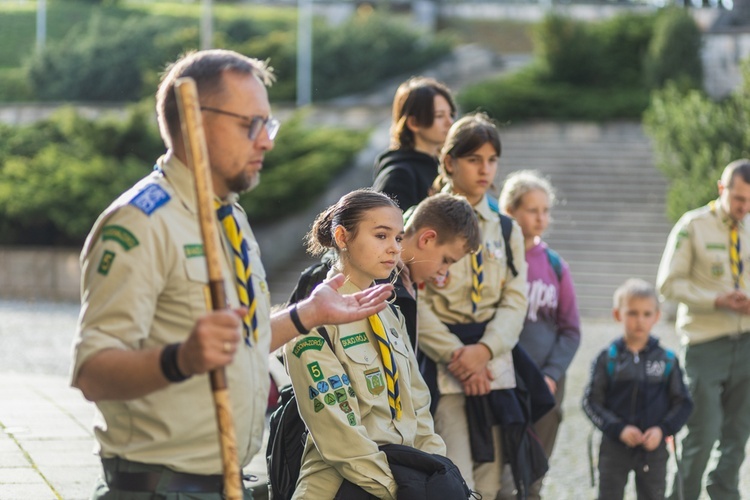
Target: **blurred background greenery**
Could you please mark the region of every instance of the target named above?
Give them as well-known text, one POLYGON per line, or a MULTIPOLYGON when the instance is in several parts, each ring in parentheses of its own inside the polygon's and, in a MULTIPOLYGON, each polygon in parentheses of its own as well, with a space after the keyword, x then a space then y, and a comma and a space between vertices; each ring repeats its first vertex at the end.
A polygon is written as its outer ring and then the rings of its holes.
MULTIPOLYGON (((703 92, 701 58, 702 33, 688 10, 675 7, 628 12, 598 21, 581 21, 552 10, 539 22, 441 17, 432 31, 413 26, 404 12, 362 5, 343 22, 314 17, 312 95, 315 102, 373 90, 389 79, 409 77, 443 60, 459 45, 473 43, 489 48, 501 58, 513 54, 530 54, 530 63, 514 73, 463 88, 457 95, 462 113, 482 109, 502 124, 532 120, 641 120, 644 115, 658 155, 658 165, 671 180, 669 211, 671 218, 715 195, 706 178, 714 178, 731 158, 747 156, 747 89, 717 102, 703 92)), ((98 2, 50 0, 47 6, 47 35, 45 47, 35 51, 35 2, 0 3, 0 102, 114 103, 127 108, 124 119, 85 119, 66 107, 48 119, 29 125, 0 125, 0 244, 79 246, 97 214, 124 189, 149 172, 154 160, 163 150, 153 119, 153 94, 165 65, 183 52, 199 48, 201 5, 192 3, 126 0, 98 2)), ((264 224, 306 207, 367 143, 369 131, 307 125, 304 108, 286 119, 264 167, 263 189, 241 199, 253 223, 264 224)), ((292 5, 221 3, 213 5, 213 45, 269 60, 278 75, 269 95, 274 104, 293 102, 296 92, 297 9, 292 5)))

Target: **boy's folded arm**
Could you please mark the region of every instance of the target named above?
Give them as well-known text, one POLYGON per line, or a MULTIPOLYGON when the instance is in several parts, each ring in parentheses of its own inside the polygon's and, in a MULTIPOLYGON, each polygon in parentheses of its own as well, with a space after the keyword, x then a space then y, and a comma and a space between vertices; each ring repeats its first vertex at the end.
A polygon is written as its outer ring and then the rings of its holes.
POLYGON ((601 430, 604 434, 612 439, 619 441, 622 431, 626 425, 624 421, 616 414, 605 407, 605 395, 607 382, 606 363, 607 352, 602 352, 597 358, 592 365, 590 380, 588 386, 586 387, 582 403, 583 409, 586 414, 595 426, 601 430))

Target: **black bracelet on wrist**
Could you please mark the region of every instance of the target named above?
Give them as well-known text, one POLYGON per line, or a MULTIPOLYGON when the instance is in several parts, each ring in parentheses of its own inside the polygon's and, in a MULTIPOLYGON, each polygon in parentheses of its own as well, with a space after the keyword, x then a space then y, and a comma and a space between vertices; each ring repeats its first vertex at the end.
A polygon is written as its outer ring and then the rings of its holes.
POLYGON ((297 330, 301 335, 307 335, 310 331, 309 329, 305 328, 300 319, 297 309, 297 304, 293 304, 289 309, 290 318, 297 330))
POLYGON ((191 377, 188 375, 184 375, 179 368, 177 360, 178 350, 180 346, 180 343, 175 343, 165 346, 163 349, 160 356, 160 366, 165 378, 171 382, 178 383, 186 380, 191 377))

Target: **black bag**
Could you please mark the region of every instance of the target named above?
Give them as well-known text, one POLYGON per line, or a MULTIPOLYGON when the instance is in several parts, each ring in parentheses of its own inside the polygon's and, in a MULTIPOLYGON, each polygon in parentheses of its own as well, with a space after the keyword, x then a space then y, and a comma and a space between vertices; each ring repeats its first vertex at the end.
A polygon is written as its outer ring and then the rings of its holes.
MULTIPOLYGON (((295 394, 291 385, 287 385, 280 389, 280 405, 271 415, 269 423, 269 438, 266 453, 266 461, 268 472, 268 480, 269 498, 284 500, 292 499, 301 468, 301 463, 308 431, 299 413, 295 394)), ((316 330, 331 348, 330 338, 323 327, 316 330)))
MULTIPOLYGON (((455 464, 448 458, 440 455, 432 454, 408 446, 397 444, 386 444, 379 447, 386 455, 394 479, 398 486, 397 500, 428 500, 432 499, 449 500, 467 500, 472 494, 455 464)), ((374 496, 368 493, 362 488, 345 479, 333 500, 377 500, 374 496)))

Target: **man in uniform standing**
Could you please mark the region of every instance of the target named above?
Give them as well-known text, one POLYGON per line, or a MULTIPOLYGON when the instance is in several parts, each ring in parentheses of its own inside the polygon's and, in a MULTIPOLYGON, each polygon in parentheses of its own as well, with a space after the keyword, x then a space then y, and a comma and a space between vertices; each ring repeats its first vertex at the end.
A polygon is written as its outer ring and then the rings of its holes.
POLYGON ((266 87, 272 80, 272 71, 259 61, 230 51, 212 50, 189 54, 172 65, 157 92, 157 114, 167 153, 157 160, 154 171, 117 199, 97 220, 82 250, 82 306, 74 352, 72 384, 97 405, 95 431, 104 472, 92 498, 138 499, 175 497, 184 492, 200 493, 202 499, 222 499, 221 461, 217 425, 207 372, 225 366, 231 396, 240 465, 245 466, 260 448, 269 383, 268 352, 319 325, 354 321, 383 309, 391 286, 376 287, 355 295, 341 296, 335 291, 345 280, 339 275, 318 288, 309 299, 272 314, 267 283, 257 244, 244 214, 236 202, 238 194, 257 186, 265 152, 271 150, 280 123, 271 116, 266 87), (218 218, 222 229, 222 267, 230 309, 210 312, 207 303, 207 270, 198 222, 194 179, 186 164, 186 147, 181 136, 174 84, 179 77, 193 77, 198 88, 218 218))
MULTIPOLYGON (((745 455, 744 451, 750 432, 750 304, 747 269, 750 232, 746 220, 750 207, 750 160, 740 159, 727 165, 718 183, 719 198, 705 206, 686 213, 677 223, 670 234, 658 273, 657 285, 664 298, 679 303, 675 328, 681 336, 683 347, 681 360, 695 407, 687 423, 687 434, 682 441, 680 463, 685 500, 696 500, 701 492, 703 475, 715 444, 718 440, 719 459, 714 469, 709 472, 706 490, 712 499, 739 500, 739 470, 745 455)), ((679 485, 677 475, 673 489, 675 499, 679 485)))

